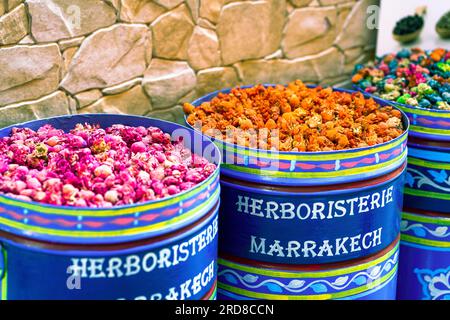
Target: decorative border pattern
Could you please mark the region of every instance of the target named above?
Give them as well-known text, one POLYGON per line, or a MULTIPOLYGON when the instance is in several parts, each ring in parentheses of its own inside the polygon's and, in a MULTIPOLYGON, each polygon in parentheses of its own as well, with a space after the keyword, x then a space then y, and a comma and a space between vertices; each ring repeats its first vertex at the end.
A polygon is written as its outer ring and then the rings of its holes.
POLYGON ((341 268, 336 270, 305 272, 288 272, 277 270, 252 267, 228 261, 223 259, 219 259, 219 271, 218 276, 219 288, 245 297, 265 299, 325 299, 342 298, 361 293, 382 285, 388 281, 396 274, 399 254, 397 245, 383 256, 373 261, 357 266, 341 268))
POLYGON ((0 207, 0 223, 12 232, 25 234, 30 232, 34 232, 47 235, 65 237, 78 237, 86 239, 100 238, 132 236, 141 235, 148 237, 151 233, 155 233, 183 223, 186 223, 205 214, 216 204, 219 199, 220 189, 217 176, 213 184, 208 185, 206 189, 194 196, 162 210, 157 209, 152 211, 139 212, 139 206, 137 206, 134 214, 111 218, 109 217, 94 217, 78 216, 74 217, 52 216, 50 219, 45 213, 35 212, 31 212, 26 209, 10 208, 0 207))
MULTIPOLYGON (((223 156, 222 172, 227 175, 255 182, 262 182, 266 184, 301 185, 317 185, 327 183, 334 183, 353 182, 378 176, 395 169, 401 166, 406 158, 407 149, 406 144, 408 129, 401 136, 389 142, 372 147, 330 152, 273 152, 248 148, 224 142, 216 139, 212 139, 222 152, 223 156)), ((224 89, 209 94, 194 101, 193 106, 199 106, 204 102, 209 101, 220 92, 227 93, 232 89, 224 89)), ((375 98, 376 102, 383 106, 393 104, 383 100, 375 98)), ((354 91, 334 88, 336 91, 352 93, 354 91)), ((403 123, 408 126, 407 118, 403 114, 403 123)), ((186 120, 187 126, 192 127, 186 120)), ((252 86, 244 86, 241 88, 247 88, 252 86)), ((267 83, 265 86, 274 86, 267 83)))
MULTIPOLYGON (((0 195, 0 230, 18 235, 45 241, 52 241, 68 243, 114 243, 137 240, 170 232, 187 225, 202 217, 216 205, 219 199, 220 190, 219 177, 219 168, 210 177, 190 190, 170 197, 146 203, 105 209, 62 207, 23 201, 0 195)), ((58 128, 67 129, 79 122, 97 123, 103 126, 119 123, 131 125, 156 126, 169 133, 182 128, 196 140, 202 142, 202 150, 214 144, 210 140, 203 138, 200 134, 179 125, 160 120, 136 116, 100 114, 89 114, 58 117, 33 121, 17 125, 21 127, 39 128, 43 124, 51 124, 58 128)), ((12 127, 0 129, 0 136, 8 135, 12 127)), ((219 150, 215 148, 217 155, 219 150)))
POLYGON ((407 242, 428 246, 442 248, 450 248, 450 217, 446 216, 438 217, 416 214, 407 212, 403 212, 401 226, 401 240, 407 242))
POLYGON ((450 149, 444 149, 437 151, 424 147, 414 146, 409 148, 408 165, 405 181, 405 186, 404 193, 407 198, 406 202, 410 202, 412 207, 425 210, 445 212, 450 212, 450 149))
POLYGON ((415 269, 414 271, 422 287, 423 296, 423 300, 450 300, 450 266, 446 269, 438 269, 434 270, 426 269, 415 269))

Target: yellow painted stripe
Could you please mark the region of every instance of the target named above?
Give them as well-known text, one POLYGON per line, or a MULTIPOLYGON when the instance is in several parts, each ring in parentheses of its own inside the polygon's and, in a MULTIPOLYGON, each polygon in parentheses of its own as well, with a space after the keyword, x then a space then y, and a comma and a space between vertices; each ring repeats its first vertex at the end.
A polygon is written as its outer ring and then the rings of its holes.
POLYGON ((399 243, 394 248, 383 256, 377 259, 357 266, 344 268, 339 269, 330 271, 302 272, 292 272, 276 271, 269 269, 257 268, 243 265, 219 258, 219 264, 241 271, 252 273, 254 274, 280 278, 323 278, 342 275, 350 273, 356 272, 367 269, 376 265, 391 258, 398 249, 399 243))
POLYGON ((412 157, 408 157, 408 163, 411 164, 428 168, 439 169, 450 170, 450 163, 436 162, 420 159, 412 157))
POLYGON ((7 253, 5 249, 4 253, 0 251, 0 254, 4 254, 4 267, 5 269, 3 279, 0 279, 1 283, 1 300, 7 300, 7 289, 8 271, 7 264, 8 260, 7 253))
POLYGON ((229 291, 233 293, 252 298, 260 299, 275 300, 320 300, 333 299, 344 298, 352 296, 363 292, 368 291, 378 286, 391 279, 397 271, 397 263, 393 269, 387 274, 381 278, 373 281, 363 286, 355 288, 350 290, 334 293, 327 294, 309 295, 278 295, 274 294, 258 293, 243 289, 224 284, 220 282, 218 283, 219 288, 229 291))
POLYGON ((410 114, 415 114, 433 117, 440 118, 450 118, 450 111, 448 112, 438 112, 430 111, 414 108, 407 108, 403 106, 396 104, 397 107, 403 111, 410 114))
POLYGON ((410 242, 433 247, 446 248, 450 248, 450 242, 448 241, 440 241, 432 240, 421 238, 416 237, 404 234, 401 234, 401 240, 404 241, 410 242))
POLYGON ((367 150, 351 152, 344 152, 340 151, 330 154, 321 154, 320 152, 316 152, 304 155, 293 152, 289 154, 285 154, 273 152, 266 152, 262 150, 239 149, 234 146, 227 144, 225 144, 221 141, 215 139, 215 144, 222 150, 224 149, 232 153, 236 153, 240 155, 246 155, 256 157, 263 159, 264 158, 278 160, 296 160, 313 161, 336 160, 340 160, 371 155, 385 151, 396 147, 401 144, 407 139, 407 135, 405 133, 400 139, 386 145, 379 147, 371 148, 367 150))
POLYGON ((209 199, 201 205, 182 215, 166 221, 147 226, 124 230, 104 231, 85 231, 75 230, 71 231, 52 229, 38 227, 6 219, 0 217, 0 223, 17 229, 25 230, 28 232, 34 232, 47 235, 74 237, 108 237, 121 236, 134 235, 147 232, 161 230, 174 224, 182 222, 195 215, 202 209, 218 199, 219 195, 219 189, 217 189, 213 195, 211 195, 209 199))
POLYGON ((217 284, 214 289, 214 290, 211 295, 208 299, 209 300, 216 300, 217 292, 217 284))
POLYGON ((404 190, 404 194, 410 195, 418 197, 423 197, 436 199, 445 200, 450 200, 450 193, 442 193, 432 192, 414 189, 409 188, 405 187, 404 190))
POLYGON ((252 174, 277 177, 280 178, 321 178, 338 177, 348 175, 352 175, 356 174, 369 172, 375 170, 388 166, 394 163, 399 161, 406 156, 406 149, 403 153, 397 157, 389 161, 370 166, 342 170, 323 172, 285 172, 275 171, 260 169, 256 169, 226 164, 222 164, 223 167, 230 170, 252 174))
POLYGON ((7 198, 0 195, 0 203, 16 206, 26 209, 47 214, 56 214, 70 216, 77 216, 81 215, 84 217, 92 216, 97 217, 117 216, 127 214, 132 214, 138 211, 142 212, 154 209, 158 209, 170 205, 178 203, 192 196, 197 193, 200 193, 208 188, 209 184, 216 180, 218 174, 218 170, 210 179, 209 183, 205 182, 204 186, 197 189, 194 188, 186 193, 168 200, 126 208, 120 209, 121 208, 113 209, 97 210, 81 209, 79 208, 71 210, 63 209, 57 207, 47 206, 42 206, 37 204, 25 202, 7 198))
POLYGON ((407 220, 420 222, 436 224, 441 225, 450 225, 450 216, 442 217, 435 217, 422 215, 418 215, 405 212, 402 213, 402 218, 407 220))

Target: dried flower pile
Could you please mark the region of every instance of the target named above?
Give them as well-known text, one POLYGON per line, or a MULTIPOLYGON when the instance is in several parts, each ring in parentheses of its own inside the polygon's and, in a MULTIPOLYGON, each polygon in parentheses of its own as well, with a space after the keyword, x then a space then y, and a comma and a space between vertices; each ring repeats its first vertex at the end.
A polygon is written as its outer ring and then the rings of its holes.
POLYGON ((450 110, 450 51, 443 49, 437 49, 429 51, 424 51, 420 49, 405 49, 395 54, 388 54, 367 65, 357 65, 352 79, 355 84, 369 93, 375 94, 383 99, 418 107, 446 110, 450 110))
POLYGON ((0 192, 23 200, 40 202, 55 205, 64 205, 82 207, 111 207, 117 205, 126 205, 163 198, 191 188, 204 180, 213 173, 216 167, 204 158, 193 154, 183 146, 182 141, 172 142, 170 135, 155 127, 131 127, 117 124, 105 129, 87 124, 78 124, 68 134, 47 124, 36 131, 26 128, 13 128, 10 136, 0 139, 0 192))
POLYGON ((256 147, 260 149, 287 151, 329 151, 365 147, 389 141, 401 135, 404 131, 401 120, 401 113, 391 107, 381 107, 372 99, 365 99, 361 93, 346 93, 334 91, 330 88, 309 88, 298 80, 286 86, 266 87, 259 85, 247 89, 235 88, 228 94, 221 93, 209 102, 205 102, 197 108, 188 103, 184 104, 184 110, 188 115, 187 120, 189 124, 196 126, 200 123, 202 132, 217 138, 217 134, 210 132, 219 131, 221 140, 245 146, 256 147))

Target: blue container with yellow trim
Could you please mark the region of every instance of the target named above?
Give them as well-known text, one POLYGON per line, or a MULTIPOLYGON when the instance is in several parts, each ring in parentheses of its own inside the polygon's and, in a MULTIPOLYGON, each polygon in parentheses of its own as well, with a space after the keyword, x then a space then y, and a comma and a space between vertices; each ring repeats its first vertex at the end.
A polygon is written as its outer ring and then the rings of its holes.
MULTIPOLYGON (((450 110, 427 109, 403 104, 395 102, 391 102, 406 114, 410 123, 408 143, 408 165, 405 189, 405 201, 410 208, 434 212, 450 213, 450 110)), ((357 86, 353 86, 362 92, 365 90, 357 86)), ((376 96, 370 95, 375 98, 376 96)))
MULTIPOLYGON (((406 165, 408 120, 404 114, 402 122, 406 130, 401 136, 389 142, 370 147, 328 152, 278 152, 248 148, 212 139, 222 152, 221 181, 220 237, 219 250, 222 261, 245 261, 244 266, 259 267, 265 273, 266 265, 279 265, 281 269, 291 267, 300 271, 311 266, 325 267, 329 264, 344 263, 343 267, 352 265, 358 261, 377 254, 393 246, 400 233, 400 216, 403 198, 404 173, 406 165)), ((219 92, 214 92, 193 102, 197 106, 214 98, 219 92)), ((387 106, 388 102, 375 99, 382 106, 387 106)), ((344 89, 333 89, 342 92, 352 92, 344 89)), ((395 292, 395 284, 388 287, 395 292)), ((229 89, 220 91, 229 93, 229 89)))
POLYGON ((406 114, 410 122, 410 128, 408 142, 408 163, 405 181, 404 198, 405 207, 401 227, 402 236, 398 288, 398 299, 450 299, 449 277, 450 255, 448 224, 450 217, 450 111, 433 109, 426 109, 393 102, 400 109, 406 114))
MULTIPOLYGON (((218 169, 207 179, 190 190, 158 200, 132 205, 109 208, 79 208, 49 205, 23 201, 0 195, 0 299, 215 299, 216 290, 218 210, 220 189, 218 169)), ((210 161, 220 164, 220 153, 211 141, 190 129, 165 121, 135 116, 95 114, 57 117, 24 123, 0 130, 0 137, 9 136, 12 127, 27 127, 35 130, 48 123, 59 129, 69 130, 79 123, 99 124, 102 128, 118 124, 134 126, 156 126, 173 136, 182 137, 191 151, 204 156, 210 161)))
POLYGON ((399 270, 398 293, 398 299, 413 300, 450 300, 450 216, 445 214, 440 214, 429 212, 405 209, 403 213, 401 225, 401 249, 399 270))

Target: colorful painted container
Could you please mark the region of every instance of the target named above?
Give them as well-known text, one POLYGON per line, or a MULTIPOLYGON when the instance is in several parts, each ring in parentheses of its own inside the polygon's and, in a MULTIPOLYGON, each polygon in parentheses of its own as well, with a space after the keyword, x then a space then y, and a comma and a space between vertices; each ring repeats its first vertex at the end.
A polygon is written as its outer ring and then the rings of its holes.
POLYGON ((401 226, 401 243, 399 271, 399 278, 397 292, 398 299, 411 300, 450 300, 450 215, 442 214, 405 209, 402 219, 401 226))
POLYGON ((405 202, 408 207, 431 212, 438 212, 450 214, 450 142, 426 140, 410 137, 408 144, 408 166, 405 185, 405 202))
POLYGON ((225 257, 219 258, 218 287, 218 298, 226 300, 247 300, 251 299, 284 300, 313 300, 331 299, 354 300, 391 300, 396 298, 396 283, 399 253, 399 242, 397 238, 388 248, 373 256, 363 259, 350 261, 345 263, 297 267, 265 264, 255 265, 251 262, 225 257))
MULTIPOLYGON (((214 299, 216 283, 218 212, 220 187, 219 182, 219 169, 206 180, 188 191, 162 199, 140 204, 103 209, 55 206, 23 201, 0 195, 0 299, 214 299)), ((76 123, 99 124, 103 127, 118 124, 137 126, 155 126, 174 136, 183 136, 186 141, 196 141, 189 146, 192 151, 202 155, 212 162, 220 163, 219 152, 209 139, 191 130, 169 122, 142 117, 118 115, 79 115, 60 117, 29 122, 15 126, 36 129, 48 123, 59 129, 73 128, 76 123)), ((0 129, 0 136, 8 136, 12 127, 0 129)))
MULTIPOLYGON (((393 245, 399 237, 407 148, 407 130, 401 136, 387 143, 365 148, 327 152, 276 152, 247 148, 217 140, 213 140, 222 152, 221 181, 220 235, 219 247, 222 277, 219 282, 223 298, 266 298, 270 299, 311 298, 356 298, 357 294, 331 295, 327 293, 326 282, 312 286, 317 289, 300 290, 304 284, 303 280, 295 280, 296 276, 302 277, 303 270, 314 270, 326 268, 345 268, 356 265, 364 259, 388 250, 397 250, 397 245, 393 245), (284 274, 285 270, 294 281, 290 282, 280 279, 268 279, 261 277, 267 271, 269 275, 284 274), (227 287, 237 281, 242 285, 249 284, 248 291, 233 290, 227 287), (225 266, 231 266, 231 271, 242 275, 241 281, 225 275, 225 266), (247 269, 255 273, 242 274, 238 272, 247 269), (284 290, 290 284, 295 291, 284 290)), ((390 269, 388 284, 375 282, 371 292, 377 292, 383 286, 387 292, 361 294, 368 298, 393 298, 395 294, 396 273, 390 269)), ((340 270, 331 282, 335 281, 338 288, 342 282, 345 288, 349 288, 350 274, 340 270)), ((194 107, 212 99, 219 92, 214 92, 193 102, 194 107)), ((403 126, 408 129, 408 119, 403 115, 403 126)), ((380 105, 385 106, 389 103, 376 99, 380 105)), ((351 92, 341 88, 336 91, 351 92)), ((312 281, 318 274, 311 274, 312 281)), ((229 88, 220 92, 230 92, 229 88)), ((359 277, 357 283, 363 280, 359 277)))

